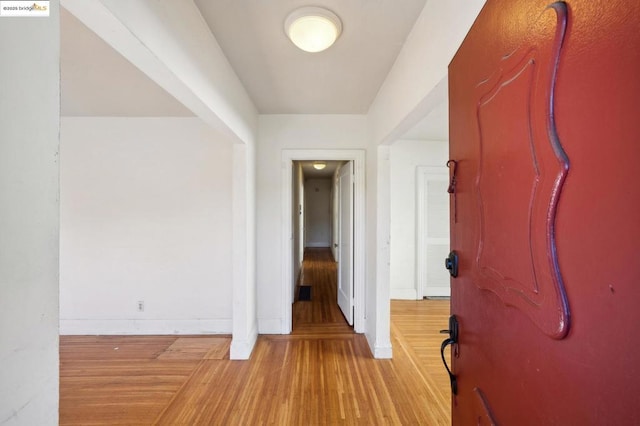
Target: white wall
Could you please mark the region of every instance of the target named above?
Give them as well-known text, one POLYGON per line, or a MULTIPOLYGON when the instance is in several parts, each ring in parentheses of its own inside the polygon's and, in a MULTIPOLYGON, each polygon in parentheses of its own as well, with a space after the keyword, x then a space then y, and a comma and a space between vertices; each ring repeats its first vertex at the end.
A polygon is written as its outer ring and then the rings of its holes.
POLYGON ((59 205, 58 201, 59 91, 59 11, 57 1, 50 1, 50 17, 0 18, 0 142, 0 424, 7 426, 20 425, 56 425, 58 418, 59 371, 58 352, 58 261, 59 205))
POLYGON ((62 334, 230 333, 232 313, 232 231, 231 204, 233 151, 231 143, 218 137, 199 118, 63 118, 61 132, 60 326, 62 334), (144 312, 137 311, 137 301, 145 301, 144 312))
POLYGON ((330 247, 331 243, 331 188, 332 184, 331 179, 306 179, 304 185, 305 207, 305 247, 330 247))
POLYGON ((448 142, 443 141, 401 140, 390 146, 390 161, 391 225, 390 273, 391 299, 417 299, 416 278, 416 166, 444 166, 448 159, 448 142))
POLYGON ((282 332, 282 312, 283 308, 282 279, 282 197, 291 197, 291 194, 282 194, 282 167, 290 167, 282 163, 282 149, 366 149, 366 117, 358 115, 260 115, 259 138, 257 146, 258 157, 257 174, 257 270, 258 312, 259 332, 263 334, 278 334, 282 332))

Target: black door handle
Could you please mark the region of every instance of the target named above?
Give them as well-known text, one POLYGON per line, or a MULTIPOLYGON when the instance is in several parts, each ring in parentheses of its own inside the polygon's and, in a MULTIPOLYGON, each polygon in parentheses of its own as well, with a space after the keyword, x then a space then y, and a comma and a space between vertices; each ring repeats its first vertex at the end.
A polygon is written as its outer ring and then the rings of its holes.
POLYGON ((450 275, 454 278, 458 276, 458 256, 456 252, 455 251, 451 251, 448 256, 445 260, 445 268, 449 270, 450 275))
POLYGON ((449 345, 453 345, 458 343, 458 322, 456 316, 452 315, 449 319, 449 330, 440 330, 440 334, 449 334, 449 338, 444 340, 441 345, 441 357, 444 365, 448 373, 450 381, 452 394, 457 396, 457 378, 452 372, 447 363, 444 354, 445 349, 449 345))

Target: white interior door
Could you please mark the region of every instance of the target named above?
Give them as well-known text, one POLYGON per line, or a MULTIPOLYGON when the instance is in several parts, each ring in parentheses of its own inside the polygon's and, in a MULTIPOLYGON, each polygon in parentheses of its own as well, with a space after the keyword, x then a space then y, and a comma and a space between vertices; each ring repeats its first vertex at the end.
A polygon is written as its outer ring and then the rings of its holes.
POLYGON ((351 161, 341 167, 338 180, 339 194, 339 248, 338 271, 338 285, 337 294, 338 304, 349 324, 353 325, 354 298, 353 295, 353 223, 353 162, 351 161))
POLYGON ((449 174, 447 166, 437 167, 419 166, 417 170, 417 239, 416 243, 417 287, 417 293, 418 299, 431 296, 446 297, 450 296, 450 277, 441 260, 447 257, 450 245, 449 214, 449 195, 447 191, 449 174))

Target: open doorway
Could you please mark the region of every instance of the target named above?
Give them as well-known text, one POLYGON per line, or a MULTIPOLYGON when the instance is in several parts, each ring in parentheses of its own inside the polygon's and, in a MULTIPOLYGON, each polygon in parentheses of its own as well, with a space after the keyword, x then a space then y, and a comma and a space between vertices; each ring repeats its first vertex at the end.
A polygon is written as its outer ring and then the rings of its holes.
MULTIPOLYGON (((300 181, 304 179, 301 172, 301 162, 314 161, 347 163, 351 164, 352 212, 353 219, 352 223, 351 264, 349 272, 353 280, 352 293, 348 296, 352 305, 352 322, 354 331, 360 333, 364 332, 364 178, 364 151, 358 150, 283 150, 283 205, 282 216, 284 225, 282 238, 283 246, 283 286, 282 290, 283 322, 283 333, 288 334, 292 329, 292 306, 296 298, 296 283, 303 257, 305 243, 316 244, 318 235, 311 236, 304 226, 305 207, 303 193, 300 189, 300 181)), ((329 247, 325 247, 330 256, 334 255, 339 258, 340 243, 335 239, 336 227, 335 221, 329 231, 330 240, 329 247), (338 247, 333 246, 337 243, 338 247)), ((335 201, 326 207, 333 213, 335 201)), ((322 234, 327 230, 323 228, 322 234)))
POLYGON ((331 251, 333 258, 337 260, 337 220, 336 216, 337 206, 335 181, 338 171, 342 165, 343 161, 293 161, 292 201, 293 205, 292 218, 293 256, 293 271, 294 279, 299 280, 305 248, 325 248, 331 251))
POLYGON ((338 322, 345 322, 352 327, 354 320, 353 275, 353 161, 317 161, 293 161, 293 205, 294 275, 296 282, 293 325, 294 332, 300 322, 307 324, 335 323, 332 318, 337 317, 338 322), (310 315, 309 310, 322 311, 323 315, 310 315), (341 312, 343 315, 334 315, 332 311, 341 312), (302 251, 302 260, 298 260, 302 251))

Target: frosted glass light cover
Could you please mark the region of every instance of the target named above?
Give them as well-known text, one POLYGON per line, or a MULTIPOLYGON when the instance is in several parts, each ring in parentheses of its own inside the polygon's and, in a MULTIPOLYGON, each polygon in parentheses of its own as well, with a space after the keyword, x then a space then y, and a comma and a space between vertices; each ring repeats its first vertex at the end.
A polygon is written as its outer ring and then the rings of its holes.
POLYGON ((285 30, 289 38, 296 46, 302 50, 313 53, 323 51, 332 45, 340 35, 341 29, 341 24, 339 18, 331 12, 321 8, 312 7, 299 9, 290 14, 285 23, 285 30))

